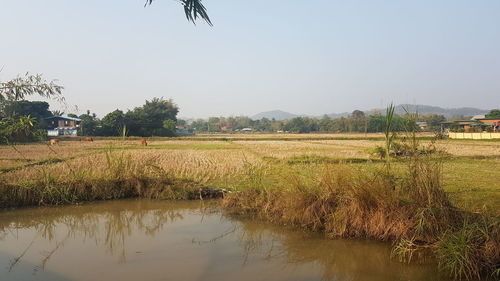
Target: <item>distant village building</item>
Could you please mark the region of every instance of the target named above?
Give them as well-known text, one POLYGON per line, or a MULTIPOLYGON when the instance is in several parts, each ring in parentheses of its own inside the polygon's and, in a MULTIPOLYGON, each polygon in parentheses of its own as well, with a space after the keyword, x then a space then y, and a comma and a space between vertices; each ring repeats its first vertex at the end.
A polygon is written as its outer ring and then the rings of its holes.
POLYGON ((80 126, 81 119, 77 118, 68 117, 62 116, 52 116, 54 117, 45 118, 48 124, 47 131, 47 135, 52 137, 63 136, 77 136, 77 131, 80 126))
POLYGON ((443 122, 442 125, 447 127, 448 131, 457 132, 500 132, 500 118, 478 118, 482 116, 475 116, 469 120, 457 120, 450 122, 443 122))
POLYGON ((484 119, 487 117, 483 114, 481 115, 475 115, 470 119, 473 120, 477 120, 484 119))
POLYGON ((234 128, 232 126, 226 125, 227 126, 222 126, 221 129, 221 131, 230 131, 234 128))
POLYGON ((240 130, 243 132, 250 132, 254 130, 251 128, 244 128, 240 130))
POLYGON ((424 121, 420 122, 416 122, 416 124, 422 131, 426 131, 428 128, 428 123, 424 121))
POLYGON ((179 136, 184 136, 195 135, 195 132, 192 130, 188 129, 184 126, 176 126, 176 134, 179 136))

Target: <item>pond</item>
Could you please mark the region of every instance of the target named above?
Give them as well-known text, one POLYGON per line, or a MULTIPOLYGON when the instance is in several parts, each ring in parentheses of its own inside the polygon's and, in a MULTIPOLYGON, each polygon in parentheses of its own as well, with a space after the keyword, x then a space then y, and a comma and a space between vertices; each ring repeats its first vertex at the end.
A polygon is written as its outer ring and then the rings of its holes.
POLYGON ((0 280, 49 280, 53 281, 88 280, 244 280, 368 280, 372 281, 381 280, 443 280, 434 264, 403 264, 390 259, 390 246, 386 243, 360 240, 326 239, 321 235, 273 225, 260 221, 226 215, 215 202, 185 201, 160 201, 139 199, 113 201, 71 206, 21 209, 0 211, 0 280))

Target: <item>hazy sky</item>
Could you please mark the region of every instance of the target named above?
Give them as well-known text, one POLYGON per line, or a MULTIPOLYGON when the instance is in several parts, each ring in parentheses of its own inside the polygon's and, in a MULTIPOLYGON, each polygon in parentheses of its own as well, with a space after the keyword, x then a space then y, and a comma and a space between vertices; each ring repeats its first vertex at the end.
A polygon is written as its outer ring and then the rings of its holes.
POLYGON ((27 71, 44 74, 46 78, 57 78, 65 87, 65 94, 68 105, 78 105, 82 114, 87 108, 101 116, 117 108, 124 110, 143 104, 145 99, 162 96, 173 99, 179 105, 181 117, 204 117, 218 115, 250 115, 263 111, 279 109, 295 113, 315 115, 385 106, 389 102, 426 104, 447 107, 473 106, 487 109, 500 107, 500 0, 361 1, 351 0, 277 0, 204 0, 214 27, 199 22, 196 26, 186 21, 180 4, 171 0, 156 0, 152 6, 143 9, 144 0, 0 0, 0 80, 7 80, 27 71))

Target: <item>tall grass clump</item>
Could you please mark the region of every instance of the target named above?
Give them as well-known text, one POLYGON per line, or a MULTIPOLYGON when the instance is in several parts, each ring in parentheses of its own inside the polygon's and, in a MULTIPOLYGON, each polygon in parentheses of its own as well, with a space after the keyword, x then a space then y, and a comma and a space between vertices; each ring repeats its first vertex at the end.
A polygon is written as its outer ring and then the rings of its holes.
POLYGON ((395 133, 393 130, 393 120, 395 108, 395 107, 392 103, 387 107, 386 111, 385 122, 384 130, 385 144, 384 156, 386 161, 386 166, 387 172, 389 175, 390 170, 391 154, 391 152, 395 137, 395 133))
POLYGON ((473 221, 471 217, 463 221, 463 225, 457 229, 444 232, 439 242, 439 246, 436 251, 440 268, 450 273, 455 279, 464 278, 468 280, 481 278, 482 273, 490 271, 490 275, 497 278, 500 266, 499 262, 500 258, 499 231, 499 225, 498 221, 482 221, 481 219, 473 221))

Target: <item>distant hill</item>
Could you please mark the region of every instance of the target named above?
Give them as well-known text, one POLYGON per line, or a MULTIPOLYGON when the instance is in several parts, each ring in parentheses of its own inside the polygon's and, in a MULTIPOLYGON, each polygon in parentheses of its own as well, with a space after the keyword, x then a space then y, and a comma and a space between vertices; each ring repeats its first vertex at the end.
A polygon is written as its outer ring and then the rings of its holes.
MULTIPOLYGON (((455 108, 444 108, 436 106, 420 105, 401 104, 396 106, 396 114, 402 115, 406 113, 405 108, 411 112, 418 112, 418 114, 438 114, 447 117, 460 116, 458 115, 468 116, 481 115, 490 112, 487 110, 469 107, 455 108)), ((278 110, 274 110, 272 111, 262 112, 252 116, 251 119, 256 120, 264 118, 279 120, 286 120, 301 116, 307 116, 305 115, 300 115, 278 110)), ((352 112, 344 112, 342 113, 335 113, 325 114, 332 118, 348 117, 352 112)), ((373 109, 364 111, 366 115, 369 115, 377 113, 385 114, 385 108, 383 109, 373 109)), ((324 115, 318 116, 309 116, 315 118, 320 118, 324 115)))
MULTIPOLYGON (((345 112, 341 113, 331 113, 326 115, 329 116, 329 117, 334 119, 337 118, 346 117, 350 115, 352 113, 348 112, 345 112)), ((320 118, 324 116, 319 116, 321 117, 317 117, 320 118)))
POLYGON ((435 106, 421 105, 402 104, 397 106, 395 110, 397 114, 405 114, 404 107, 411 112, 417 112, 420 114, 439 114, 444 116, 449 117, 460 115, 469 116, 485 114, 489 112, 489 110, 480 109, 476 108, 469 107, 455 108, 443 108, 435 106))
POLYGON ((279 120, 285 120, 292 119, 296 117, 299 117, 299 115, 294 114, 287 112, 279 110, 274 110, 272 111, 268 111, 259 113, 252 116, 250 118, 254 120, 259 120, 263 118, 279 120))
MULTIPOLYGON (((450 117, 462 115, 465 116, 471 116, 485 114, 489 112, 489 110, 487 110, 469 107, 455 108, 444 108, 436 106, 422 105, 401 104, 396 106, 395 113, 400 115, 404 115, 406 113, 405 109, 411 112, 418 112, 418 114, 435 114, 442 115, 446 117, 450 117)), ((378 114, 385 114, 386 108, 380 109, 373 109, 364 111, 366 115, 378 114)), ((352 113, 349 112, 334 114, 336 113, 327 114, 332 118, 346 117, 352 113)))

